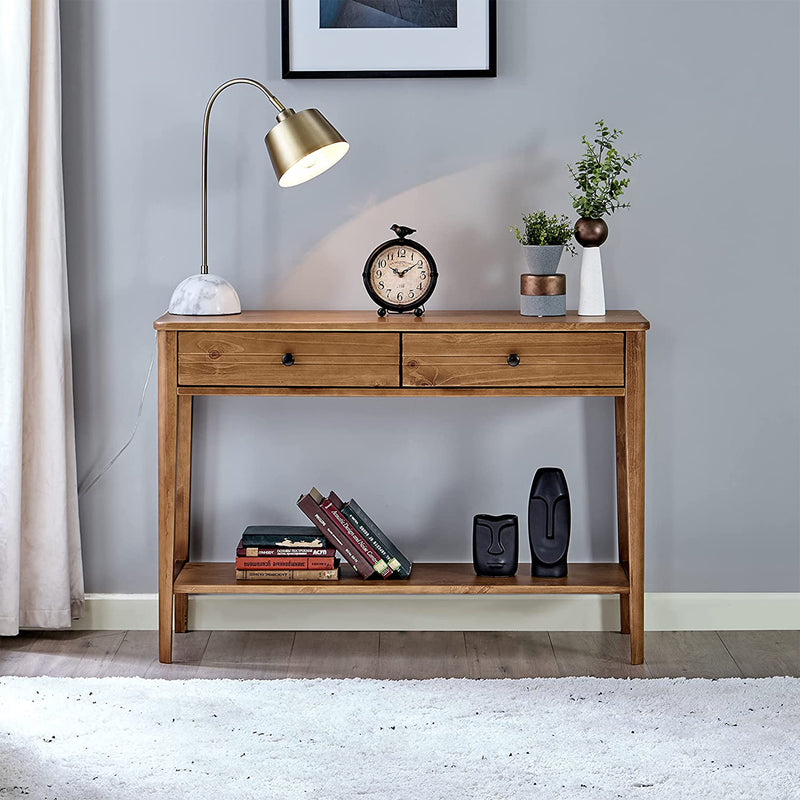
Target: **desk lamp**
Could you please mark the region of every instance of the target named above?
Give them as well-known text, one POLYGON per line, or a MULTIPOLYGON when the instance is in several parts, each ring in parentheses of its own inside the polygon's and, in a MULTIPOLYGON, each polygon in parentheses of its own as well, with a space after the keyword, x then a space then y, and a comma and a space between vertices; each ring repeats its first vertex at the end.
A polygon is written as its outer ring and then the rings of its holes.
POLYGON ((190 276, 176 287, 169 304, 169 313, 183 315, 221 315, 241 313, 241 305, 237 292, 228 281, 219 276, 209 273, 207 262, 207 149, 210 112, 214 102, 222 91, 235 84, 249 84, 259 89, 278 111, 276 125, 265 135, 265 143, 280 187, 288 187, 298 185, 319 175, 340 160, 349 149, 349 144, 317 109, 306 109, 296 113, 293 109, 285 107, 265 86, 250 78, 236 78, 220 85, 211 96, 206 106, 203 123, 202 158, 202 260, 199 274, 190 276))

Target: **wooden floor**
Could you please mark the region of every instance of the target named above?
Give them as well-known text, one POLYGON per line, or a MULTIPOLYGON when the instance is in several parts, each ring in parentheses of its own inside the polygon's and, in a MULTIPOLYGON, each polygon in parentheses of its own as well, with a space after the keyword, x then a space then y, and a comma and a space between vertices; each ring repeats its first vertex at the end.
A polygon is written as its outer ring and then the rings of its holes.
POLYGON ((22 633, 17 637, 0 637, 0 675, 90 677, 113 676, 137 676, 149 678, 222 678, 261 679, 331 677, 338 678, 361 677, 388 679, 417 679, 435 677, 508 678, 589 675, 601 677, 765 677, 779 675, 800 676, 800 631, 647 632, 645 665, 630 666, 628 636, 609 632, 255 632, 198 631, 175 635, 175 664, 163 665, 158 662, 156 631, 87 631, 79 632, 22 633))

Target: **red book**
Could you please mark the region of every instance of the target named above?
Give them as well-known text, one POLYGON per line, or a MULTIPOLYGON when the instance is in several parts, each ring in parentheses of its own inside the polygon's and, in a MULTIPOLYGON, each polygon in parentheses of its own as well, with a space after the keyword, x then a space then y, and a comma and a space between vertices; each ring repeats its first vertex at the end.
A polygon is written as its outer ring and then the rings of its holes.
POLYGON ((330 499, 325 499, 321 504, 321 509, 327 513, 334 523, 341 531, 366 557, 375 570, 385 579, 392 575, 393 571, 379 555, 375 552, 361 535, 351 525, 330 499))
POLYGON ((297 502, 298 507, 330 542, 334 545, 336 549, 351 565, 362 578, 370 578, 375 572, 371 564, 367 559, 339 529, 320 507, 318 501, 323 499, 319 492, 312 488, 311 492, 301 496, 297 502))
POLYGON ((335 568, 335 557, 290 557, 292 556, 262 558, 261 557, 236 557, 236 569, 243 570, 253 569, 264 570, 330 570, 335 568))

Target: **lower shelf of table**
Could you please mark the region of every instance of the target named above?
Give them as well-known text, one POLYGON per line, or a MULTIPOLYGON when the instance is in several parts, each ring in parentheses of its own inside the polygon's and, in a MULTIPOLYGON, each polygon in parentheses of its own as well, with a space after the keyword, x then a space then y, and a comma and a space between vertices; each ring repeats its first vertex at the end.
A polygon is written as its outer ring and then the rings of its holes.
POLYGON ((175 579, 174 592, 180 594, 494 594, 629 594, 629 578, 620 563, 570 563, 568 577, 555 579, 533 578, 530 574, 530 564, 520 564, 517 575, 510 578, 489 578, 476 576, 471 563, 418 563, 414 565, 410 579, 362 580, 348 567, 342 567, 340 580, 299 582, 285 581, 236 581, 233 562, 187 562, 175 579))

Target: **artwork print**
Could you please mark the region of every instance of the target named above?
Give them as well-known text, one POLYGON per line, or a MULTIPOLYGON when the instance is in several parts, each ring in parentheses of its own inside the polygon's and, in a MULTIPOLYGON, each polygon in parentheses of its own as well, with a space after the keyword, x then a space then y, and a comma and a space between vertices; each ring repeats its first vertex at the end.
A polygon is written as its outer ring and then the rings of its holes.
POLYGON ((377 0, 319 0, 320 12, 320 28, 327 28, 453 28, 457 28, 457 0, 377 0))

